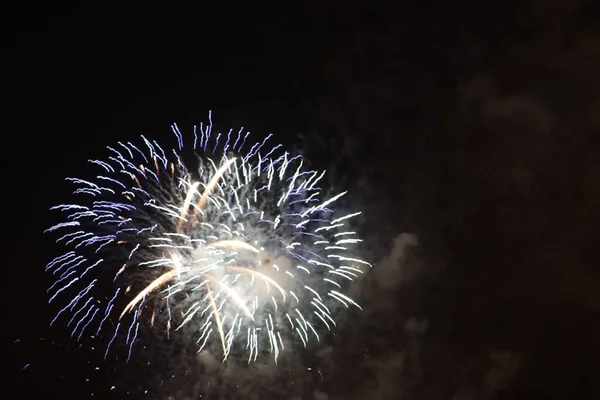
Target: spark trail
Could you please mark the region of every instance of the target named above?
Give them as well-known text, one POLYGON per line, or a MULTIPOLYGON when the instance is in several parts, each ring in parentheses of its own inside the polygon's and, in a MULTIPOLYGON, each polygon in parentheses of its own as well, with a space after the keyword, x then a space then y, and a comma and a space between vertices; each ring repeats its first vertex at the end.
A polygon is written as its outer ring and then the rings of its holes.
POLYGON ((176 124, 171 127, 178 142, 176 148, 166 151, 156 142, 142 136, 140 144, 118 142, 118 146, 108 147, 109 155, 106 160, 89 160, 99 171, 95 179, 66 178, 76 186, 73 194, 78 201, 51 207, 64 215, 65 220, 45 231, 60 235, 56 241, 66 247, 66 252, 49 263, 45 269, 56 279, 48 291, 50 302, 63 301, 65 305, 57 314, 52 323, 64 314, 78 339, 87 331, 90 336, 111 329, 107 355, 121 328, 130 355, 143 327, 164 332, 169 339, 176 330, 184 340, 195 339, 199 351, 216 343, 225 361, 233 351, 245 351, 250 362, 266 351, 276 358, 289 342, 299 341, 305 346, 313 339, 320 340, 319 332, 334 329, 336 309, 360 305, 342 292, 344 287, 371 266, 353 254, 360 240, 347 224, 361 213, 338 214, 332 207, 345 192, 326 198, 318 184, 325 172, 304 170, 302 157, 283 152, 280 145, 270 148, 266 145, 272 135, 244 150, 249 134, 240 129, 237 133, 213 134, 211 122, 194 128, 192 149, 197 158, 196 169, 191 173, 183 162, 184 138, 176 124))

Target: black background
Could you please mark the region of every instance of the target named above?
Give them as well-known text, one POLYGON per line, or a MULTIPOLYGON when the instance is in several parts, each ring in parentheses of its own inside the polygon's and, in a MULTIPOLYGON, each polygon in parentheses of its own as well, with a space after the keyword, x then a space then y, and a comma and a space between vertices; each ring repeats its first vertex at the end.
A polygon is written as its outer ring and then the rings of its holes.
MULTIPOLYGON (((600 13, 593 1, 438 2, 397 3, 316 1, 268 3, 199 2, 193 7, 140 3, 84 3, 43 6, 18 3, 3 5, 1 50, 4 188, 3 192, 4 336, 10 379, 3 389, 21 398, 87 398, 92 392, 104 393, 113 377, 93 370, 98 360, 64 338, 65 332, 47 327, 53 311, 46 306, 44 265, 57 254, 42 231, 54 222, 47 208, 69 198, 64 177, 86 173, 88 158, 103 158, 105 146, 144 134, 160 139, 171 134, 169 126, 173 121, 185 128, 207 119, 208 109, 221 129, 244 126, 263 135, 274 131, 281 143, 300 149, 320 167, 331 169, 334 186, 354 192, 351 200, 365 211, 363 231, 375 261, 389 253, 395 234, 412 231, 421 238, 417 257, 428 267, 398 290, 392 321, 403 321, 412 315, 430 320, 422 345, 422 372, 411 387, 398 396, 417 399, 451 398, 457 392, 499 398, 599 396, 600 318, 599 274, 596 262, 600 192, 599 119, 600 13), (519 368, 509 386, 492 394, 480 392, 488 370, 490 349, 503 349, 519 355, 519 368)), ((334 398, 352 398, 352 392, 373 377, 364 375, 364 382, 338 380, 334 398)), ((406 341, 400 331, 373 332, 396 349, 406 341)), ((142 372, 131 380, 144 380, 142 372)))

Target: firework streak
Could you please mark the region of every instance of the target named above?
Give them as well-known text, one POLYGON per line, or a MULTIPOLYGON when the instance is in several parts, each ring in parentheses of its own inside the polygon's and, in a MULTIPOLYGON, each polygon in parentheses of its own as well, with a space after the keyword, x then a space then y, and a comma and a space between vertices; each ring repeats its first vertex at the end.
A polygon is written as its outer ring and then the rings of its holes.
POLYGON ((76 202, 51 207, 66 216, 65 221, 45 230, 60 235, 56 242, 67 246, 67 252, 51 261, 46 268, 55 281, 48 291, 51 301, 63 301, 65 305, 51 322, 63 317, 79 341, 84 334, 94 336, 110 330, 107 354, 117 337, 124 337, 130 354, 144 327, 154 327, 169 337, 176 331, 186 331, 185 338, 193 337, 200 350, 214 343, 224 360, 234 351, 246 351, 249 363, 266 351, 276 358, 285 345, 296 339, 304 345, 335 326, 335 309, 359 305, 343 293, 343 287, 370 267, 369 263, 352 256, 352 248, 361 240, 345 226, 361 212, 338 215, 331 207, 345 192, 322 200, 318 184, 325 172, 304 170, 301 156, 291 156, 278 145, 272 148, 265 146, 272 135, 251 146, 246 144, 249 134, 243 131, 213 134, 211 123, 194 127, 193 146, 197 159, 195 172, 189 172, 182 161, 183 135, 176 125, 171 126, 178 143, 176 149, 168 151, 143 136, 138 146, 130 142, 110 147, 107 160, 90 160, 100 171, 94 180, 66 178, 75 185, 76 202))

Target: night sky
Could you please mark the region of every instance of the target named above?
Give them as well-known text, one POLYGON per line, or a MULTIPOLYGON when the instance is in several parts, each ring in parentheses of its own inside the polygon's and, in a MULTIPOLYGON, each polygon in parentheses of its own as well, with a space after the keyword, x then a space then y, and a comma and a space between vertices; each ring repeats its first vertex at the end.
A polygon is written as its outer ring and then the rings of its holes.
POLYGON ((309 0, 281 5, 227 2, 199 2, 195 8, 129 3, 67 4, 42 8, 15 2, 1 6, 1 29, 4 201, 4 323, 5 398, 176 398, 348 399, 435 399, 600 398, 600 274, 596 260, 600 214, 600 7, 592 1, 429 1, 398 4, 309 0), (51 283, 43 267, 61 251, 43 231, 58 220, 48 209, 71 198, 66 176, 86 176, 94 172, 86 160, 107 157, 106 146, 137 139, 141 133, 159 141, 172 139, 170 124, 175 122, 186 132, 207 119, 209 110, 221 131, 244 126, 258 136, 276 133, 277 141, 309 158, 315 167, 330 171, 328 186, 337 191, 349 190, 345 205, 363 210, 364 256, 376 264, 355 294, 364 305, 364 313, 352 313, 327 343, 328 355, 298 355, 289 369, 264 381, 242 376, 246 392, 214 372, 201 370, 185 355, 167 362, 175 377, 169 385, 143 357, 129 364, 106 362, 91 342, 77 343, 62 326, 47 326, 57 310, 47 304, 46 290, 51 283))

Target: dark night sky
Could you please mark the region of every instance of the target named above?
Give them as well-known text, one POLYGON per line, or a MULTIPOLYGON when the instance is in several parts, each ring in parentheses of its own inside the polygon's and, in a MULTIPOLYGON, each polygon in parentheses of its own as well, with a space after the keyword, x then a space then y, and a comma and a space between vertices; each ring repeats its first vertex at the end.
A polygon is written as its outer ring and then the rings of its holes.
MULTIPOLYGON (((105 146, 146 134, 160 140, 174 121, 186 128, 205 120, 209 109, 222 129, 243 126, 263 134, 274 132, 282 143, 300 149, 320 167, 330 170, 336 187, 354 193, 349 201, 365 210, 364 234, 371 258, 380 263, 391 253, 395 237, 404 232, 416 233, 420 243, 407 263, 417 272, 388 295, 389 305, 360 317, 346 331, 370 331, 338 342, 337 368, 329 367, 327 384, 319 388, 333 399, 386 398, 436 399, 523 398, 592 398, 600 396, 599 373, 600 302, 596 247, 600 217, 600 135, 600 35, 598 6, 591 1, 515 1, 491 3, 431 1, 399 6, 310 0, 287 6, 212 4, 190 9, 142 4, 66 4, 51 10, 16 3, 2 11, 2 104, 4 126, 5 216, 5 310, 4 340, 9 349, 7 390, 20 398, 105 396, 116 373, 93 370, 102 361, 64 337, 66 331, 46 327, 54 312, 46 306, 44 266, 57 252, 41 231, 54 222, 47 208, 69 198, 63 177, 87 173, 86 159, 103 157, 105 146), (429 321, 415 357, 403 323, 412 317, 429 321), (398 366, 385 353, 401 355, 398 366), (363 350, 373 355, 369 362, 363 360, 363 350), (341 371, 339 364, 353 365, 350 371, 341 371)), ((130 368, 128 382, 142 383, 149 373, 130 368)), ((166 398, 169 393, 158 391, 154 398, 166 398)), ((105 398, 121 398, 123 389, 105 398)))

